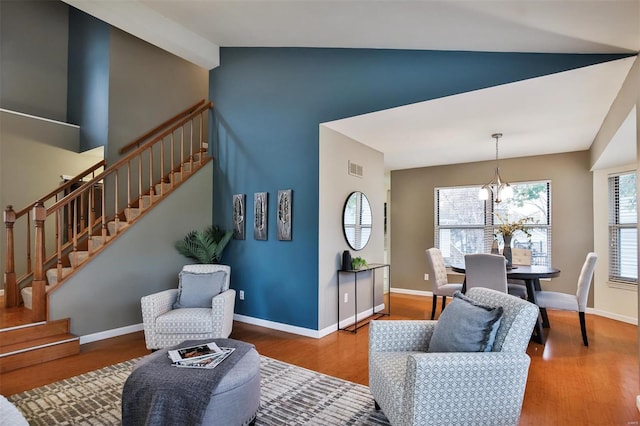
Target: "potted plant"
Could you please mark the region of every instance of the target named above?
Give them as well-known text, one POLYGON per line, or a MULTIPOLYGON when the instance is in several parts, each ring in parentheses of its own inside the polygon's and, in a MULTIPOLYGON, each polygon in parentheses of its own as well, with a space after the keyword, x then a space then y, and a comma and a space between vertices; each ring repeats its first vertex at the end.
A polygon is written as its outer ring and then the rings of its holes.
POLYGON ((207 264, 220 264, 224 249, 230 240, 233 234, 232 230, 226 231, 221 229, 217 226, 210 226, 203 230, 194 230, 190 232, 181 240, 174 244, 179 253, 194 260, 198 263, 207 264))
POLYGON ((360 257, 356 257, 352 259, 352 266, 353 270, 365 269, 368 266, 366 260, 360 257))
POLYGON ((503 217, 496 212, 496 216, 501 223, 497 226, 496 233, 502 235, 504 243, 503 254, 507 261, 507 267, 511 267, 512 265, 511 241, 514 234, 518 231, 523 232, 530 240, 531 234, 528 228, 527 224, 534 222, 532 217, 524 217, 514 222, 509 222, 508 217, 503 217))

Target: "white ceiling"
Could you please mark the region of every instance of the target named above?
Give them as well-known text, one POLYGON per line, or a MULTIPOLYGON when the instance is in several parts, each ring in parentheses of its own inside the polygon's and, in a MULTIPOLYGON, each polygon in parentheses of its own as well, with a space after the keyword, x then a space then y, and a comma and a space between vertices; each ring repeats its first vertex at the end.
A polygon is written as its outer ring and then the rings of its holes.
MULTIPOLYGON (((72 5, 207 69, 219 65, 218 46, 381 48, 517 52, 595 53, 637 53, 640 49, 640 0, 470 0, 419 1, 381 0, 226 0, 64 0, 72 5)), ((517 157, 588 149, 635 57, 538 78, 333 122, 326 125, 384 153, 387 168, 396 169, 441 164, 487 160, 495 157, 494 141, 490 135, 495 132, 505 133, 500 145, 501 157, 517 157)), ((598 164, 616 165, 630 162, 635 156, 635 121, 634 113, 614 138, 617 147, 605 150, 605 159, 598 164)))

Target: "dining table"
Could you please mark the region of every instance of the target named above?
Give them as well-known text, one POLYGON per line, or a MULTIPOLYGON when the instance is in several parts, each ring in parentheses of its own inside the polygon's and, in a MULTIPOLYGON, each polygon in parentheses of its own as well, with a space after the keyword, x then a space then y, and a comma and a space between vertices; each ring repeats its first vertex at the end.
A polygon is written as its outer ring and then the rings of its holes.
MULTIPOLYGON (((555 267, 543 265, 515 265, 507 268, 507 278, 521 280, 525 283, 527 290, 527 297, 528 301, 537 305, 536 292, 541 290, 540 279, 544 279, 553 278, 559 276, 561 271, 555 267)), ((540 308, 540 313, 532 334, 532 340, 537 343, 544 344, 544 340, 543 328, 549 328, 549 323, 547 313, 545 308, 540 308)), ((455 272, 462 273, 466 272, 464 264, 451 265, 451 270, 455 272)), ((462 292, 466 291, 466 284, 464 281, 462 292)))

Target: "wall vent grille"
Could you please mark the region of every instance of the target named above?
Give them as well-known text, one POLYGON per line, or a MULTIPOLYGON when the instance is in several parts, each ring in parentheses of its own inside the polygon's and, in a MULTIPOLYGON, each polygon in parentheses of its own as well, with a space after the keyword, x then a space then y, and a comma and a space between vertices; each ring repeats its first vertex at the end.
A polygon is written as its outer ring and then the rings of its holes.
POLYGON ((348 172, 350 175, 362 178, 363 176, 363 166, 353 162, 352 161, 348 161, 348 172))

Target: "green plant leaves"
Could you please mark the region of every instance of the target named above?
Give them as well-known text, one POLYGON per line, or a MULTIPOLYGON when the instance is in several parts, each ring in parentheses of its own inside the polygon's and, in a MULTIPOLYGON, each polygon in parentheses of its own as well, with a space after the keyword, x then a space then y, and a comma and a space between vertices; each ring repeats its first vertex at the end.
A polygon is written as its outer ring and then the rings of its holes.
POLYGON ((204 230, 195 230, 188 233, 183 240, 176 242, 175 247, 179 253, 200 263, 205 264, 217 264, 221 262, 223 253, 232 236, 232 230, 225 231, 216 226, 210 226, 204 230))

